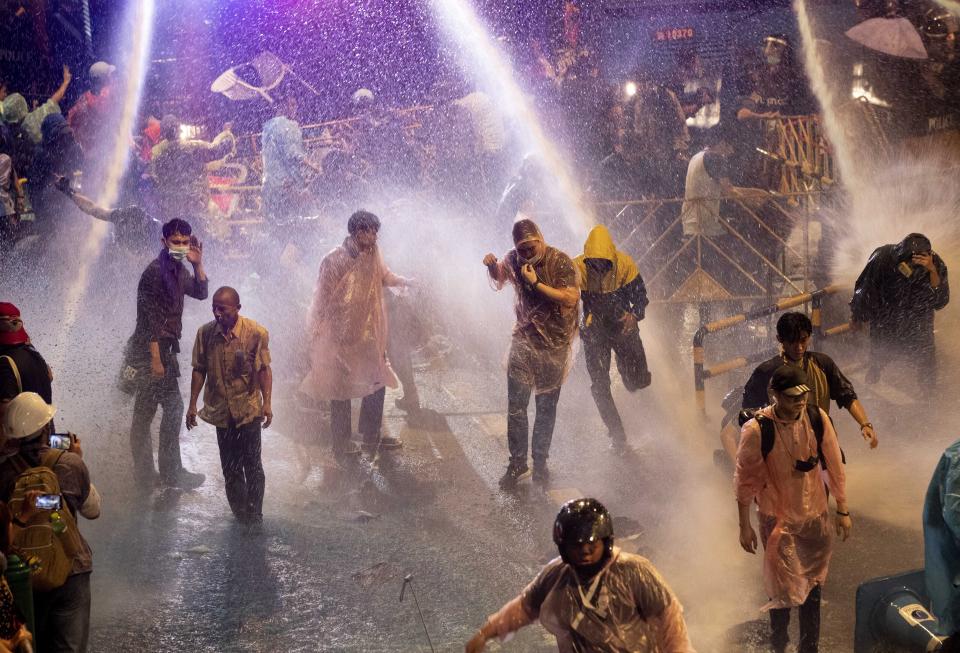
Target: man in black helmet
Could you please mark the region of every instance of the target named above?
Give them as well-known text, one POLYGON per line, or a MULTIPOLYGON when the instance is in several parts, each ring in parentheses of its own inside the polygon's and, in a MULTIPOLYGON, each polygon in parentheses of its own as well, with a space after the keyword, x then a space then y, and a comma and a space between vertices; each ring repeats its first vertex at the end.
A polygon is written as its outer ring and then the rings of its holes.
POLYGON ((648 559, 614 548, 612 521, 606 508, 596 499, 584 498, 570 501, 563 505, 555 521, 553 538, 560 552, 521 593, 489 618, 466 645, 466 653, 476 653, 483 650, 487 641, 495 636, 503 637, 537 620, 557 639, 560 652, 591 651, 609 653, 693 653, 683 618, 681 605, 648 559))
POLYGON ((934 312, 946 306, 949 301, 949 289, 946 264, 932 249, 931 241, 923 234, 913 233, 897 244, 882 245, 873 252, 856 282, 853 298, 850 302, 852 325, 857 330, 862 323, 870 323, 870 337, 872 353, 866 379, 869 384, 879 380, 883 367, 897 356, 904 358, 916 371, 923 386, 936 386, 936 359, 934 341, 934 312))

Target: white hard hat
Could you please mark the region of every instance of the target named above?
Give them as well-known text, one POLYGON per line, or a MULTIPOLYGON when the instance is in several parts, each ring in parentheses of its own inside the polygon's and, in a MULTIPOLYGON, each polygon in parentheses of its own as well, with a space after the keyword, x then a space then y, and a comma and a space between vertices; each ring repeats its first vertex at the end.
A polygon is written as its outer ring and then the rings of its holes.
POLYGON ((89 77, 92 79, 106 79, 116 70, 116 66, 115 66, 103 61, 98 61, 90 66, 89 73, 89 77))
POLYGON ((41 396, 33 392, 22 392, 12 399, 7 406, 4 417, 4 429, 6 437, 12 439, 21 439, 26 438, 38 432, 52 420, 56 412, 56 408, 46 403, 41 396))

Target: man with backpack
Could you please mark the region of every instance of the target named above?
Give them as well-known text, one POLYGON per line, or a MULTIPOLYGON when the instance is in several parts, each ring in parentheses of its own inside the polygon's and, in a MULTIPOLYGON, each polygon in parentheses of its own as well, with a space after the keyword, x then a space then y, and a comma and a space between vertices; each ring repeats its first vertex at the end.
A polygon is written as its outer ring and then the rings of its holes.
POLYGON ((26 554, 40 560, 39 568, 32 574, 38 651, 83 652, 87 649, 91 603, 90 576, 92 569, 92 551, 77 527, 77 514, 93 520, 100 516, 100 497, 90 480, 90 473, 83 461, 79 438, 71 434, 53 434, 53 420, 56 409, 36 393, 23 392, 10 402, 4 415, 5 442, 0 451, 0 499, 7 501, 14 516, 14 545, 26 554), (69 449, 52 447, 58 440, 68 444, 69 449))
POLYGON ((773 373, 782 365, 796 366, 804 371, 811 382, 811 394, 808 399, 810 404, 818 406, 829 415, 831 400, 836 401, 839 407, 847 410, 859 426, 861 435, 871 448, 876 448, 878 444, 877 434, 849 379, 845 376, 831 357, 826 354, 808 350, 813 330, 812 322, 805 314, 798 312, 786 312, 778 319, 776 327, 777 339, 782 349, 781 353, 762 363, 755 368, 743 389, 742 408, 746 410, 758 409, 769 404, 768 390, 773 373))
POLYGON ((836 532, 844 541, 851 535, 852 523, 847 505, 842 455, 835 431, 827 415, 818 406, 806 404, 811 388, 807 374, 800 368, 783 364, 774 373, 770 383, 776 403, 757 411, 755 417, 744 425, 737 453, 735 485, 739 513, 740 545, 749 553, 756 553, 758 539, 750 518, 750 504, 757 501, 761 541, 764 547, 764 582, 770 601, 762 608, 769 611, 772 630, 771 645, 775 653, 786 651, 791 607, 799 607, 800 629, 799 653, 817 653, 819 640, 821 588, 826 579, 833 543, 830 531, 827 486, 836 503, 836 532))

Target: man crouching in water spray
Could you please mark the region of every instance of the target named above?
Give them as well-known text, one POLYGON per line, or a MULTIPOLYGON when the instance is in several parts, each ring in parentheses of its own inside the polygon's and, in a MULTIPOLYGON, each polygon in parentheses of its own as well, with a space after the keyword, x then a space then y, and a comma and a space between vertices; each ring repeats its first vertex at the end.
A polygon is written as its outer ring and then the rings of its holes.
POLYGON ((527 409, 532 391, 536 390, 536 415, 532 436, 533 478, 538 484, 546 485, 550 479, 546 464, 554 428, 560 389, 571 364, 572 341, 576 331, 579 294, 576 271, 570 257, 555 248, 547 246, 537 225, 530 219, 521 219, 513 224, 512 234, 515 247, 499 262, 494 254, 487 254, 483 261, 496 289, 500 290, 508 282, 514 285, 516 292, 515 309, 516 317, 508 363, 508 412, 507 435, 510 457, 508 469, 500 481, 501 489, 511 489, 521 480, 531 475, 527 464, 528 428, 527 409))
POLYGON ((624 552, 613 546, 614 537, 611 517, 603 505, 595 499, 585 498, 569 501, 561 507, 554 524, 553 539, 561 556, 552 560, 522 592, 488 619, 466 646, 466 653, 479 653, 492 637, 504 637, 537 620, 556 638, 559 652, 600 651, 612 653, 695 653, 687 634, 680 603, 650 561, 640 556, 624 552))

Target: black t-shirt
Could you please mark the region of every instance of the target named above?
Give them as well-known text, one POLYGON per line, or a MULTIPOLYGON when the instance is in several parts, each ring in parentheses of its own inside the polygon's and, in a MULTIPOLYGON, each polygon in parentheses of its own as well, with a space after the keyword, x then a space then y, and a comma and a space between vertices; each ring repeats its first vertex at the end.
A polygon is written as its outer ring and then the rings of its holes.
POLYGON ((8 360, 0 358, 0 400, 8 400, 12 399, 21 392, 34 392, 40 395, 48 404, 52 403, 52 391, 49 367, 41 355, 30 344, 8 346, 0 346, 0 357, 7 356, 13 359, 19 373, 20 381, 19 388, 16 376, 11 367, 8 360))

